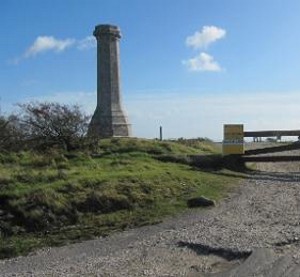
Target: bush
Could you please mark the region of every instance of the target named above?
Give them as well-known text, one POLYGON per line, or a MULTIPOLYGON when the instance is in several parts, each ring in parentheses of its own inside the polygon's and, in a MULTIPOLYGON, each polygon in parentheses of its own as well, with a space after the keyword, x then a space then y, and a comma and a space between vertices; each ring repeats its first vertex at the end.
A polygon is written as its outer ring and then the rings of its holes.
POLYGON ((81 206, 80 208, 81 210, 89 212, 108 213, 120 210, 126 209, 130 209, 133 207, 132 206, 128 199, 125 195, 119 194, 116 192, 102 192, 92 191, 87 197, 85 201, 81 206))
POLYGON ((34 149, 41 150, 56 146, 65 150, 70 151, 79 148, 87 132, 89 119, 90 117, 84 114, 77 105, 70 106, 57 103, 47 103, 49 102, 40 103, 30 102, 32 103, 19 104, 20 112, 18 119, 23 134, 29 147, 34 149))
POLYGON ((19 150, 22 145, 22 138, 23 138, 21 130, 19 127, 18 120, 16 116, 10 115, 9 117, 1 116, 0 117, 0 151, 2 151, 19 150))

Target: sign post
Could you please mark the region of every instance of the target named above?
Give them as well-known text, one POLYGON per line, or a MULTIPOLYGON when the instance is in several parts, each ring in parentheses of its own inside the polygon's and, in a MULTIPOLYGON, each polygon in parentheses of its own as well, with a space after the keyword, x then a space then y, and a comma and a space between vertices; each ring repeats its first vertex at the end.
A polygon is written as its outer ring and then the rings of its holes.
POLYGON ((228 155, 237 154, 239 155, 244 154, 244 129, 243 124, 225 124, 224 127, 223 149, 223 155, 228 155))

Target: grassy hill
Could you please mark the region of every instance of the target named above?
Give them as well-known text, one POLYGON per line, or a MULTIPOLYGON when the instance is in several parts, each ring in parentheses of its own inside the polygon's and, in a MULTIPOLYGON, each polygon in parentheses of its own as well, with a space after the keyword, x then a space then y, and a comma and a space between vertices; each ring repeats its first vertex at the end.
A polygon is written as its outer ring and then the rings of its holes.
POLYGON ((187 208, 186 202, 188 198, 201 195, 217 200, 224 196, 236 181, 236 178, 227 176, 219 171, 204 171, 190 162, 189 155, 209 155, 219 153, 213 142, 196 140, 181 140, 174 142, 161 142, 153 140, 129 139, 118 139, 114 138, 101 141, 95 148, 97 154, 93 155, 87 152, 64 153, 53 150, 47 153, 19 152, 21 153, 0 154, 0 228, 1 232, 0 245, 0 257, 3 258, 27 253, 37 248, 52 245, 61 245, 71 242, 106 235, 114 231, 158 222, 165 216, 174 214, 187 208))

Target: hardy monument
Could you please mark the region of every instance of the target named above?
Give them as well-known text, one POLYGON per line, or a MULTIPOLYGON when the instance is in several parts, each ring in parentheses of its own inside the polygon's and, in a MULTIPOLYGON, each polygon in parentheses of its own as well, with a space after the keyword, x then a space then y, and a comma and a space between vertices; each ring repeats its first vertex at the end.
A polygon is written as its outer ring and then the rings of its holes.
POLYGON ((112 137, 126 137, 131 136, 131 126, 128 122, 128 119, 123 109, 122 104, 120 85, 120 72, 119 49, 119 40, 121 37, 120 29, 116 26, 110 25, 97 25, 93 33, 97 40, 97 104, 96 109, 90 123, 88 134, 94 136, 101 138, 112 137))

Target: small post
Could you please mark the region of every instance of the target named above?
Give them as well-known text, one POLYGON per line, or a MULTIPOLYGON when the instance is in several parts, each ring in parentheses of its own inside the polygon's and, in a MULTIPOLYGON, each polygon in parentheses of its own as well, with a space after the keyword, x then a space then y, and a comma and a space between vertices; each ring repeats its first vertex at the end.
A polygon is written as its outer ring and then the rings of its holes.
POLYGON ((160 128, 160 141, 164 140, 163 139, 163 137, 162 126, 160 126, 159 130, 160 128))

